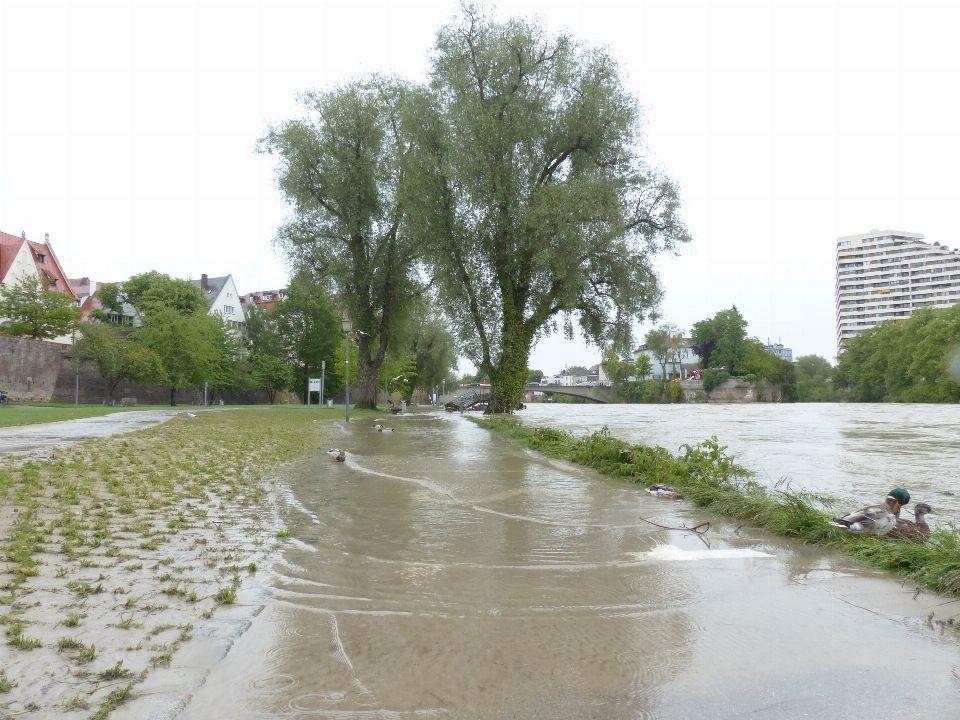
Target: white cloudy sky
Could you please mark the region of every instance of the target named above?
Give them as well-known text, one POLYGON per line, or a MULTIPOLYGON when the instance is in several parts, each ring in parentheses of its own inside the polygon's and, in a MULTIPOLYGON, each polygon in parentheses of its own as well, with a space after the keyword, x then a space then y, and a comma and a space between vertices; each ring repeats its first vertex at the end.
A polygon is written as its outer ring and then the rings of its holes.
MULTIPOLYGON (((780 338, 798 354, 835 355, 833 250, 836 236, 884 228, 915 231, 955 247, 960 241, 956 209, 960 188, 957 92, 960 46, 955 37, 960 4, 942 2, 581 2, 499 2, 500 14, 538 14, 551 26, 613 49, 647 111, 649 148, 680 184, 694 243, 660 263, 666 291, 662 314, 683 328, 735 302, 759 338, 780 338)), ((184 277, 233 273, 241 292, 282 286, 288 274, 269 242, 285 210, 275 191, 270 159, 253 155, 254 144, 268 123, 296 113, 295 94, 371 70, 386 70, 421 79, 434 32, 457 9, 454 2, 34 2, 0 2, 0 230, 41 240, 47 232, 69 275, 114 281, 152 268, 184 277)), ((553 337, 536 348, 530 365, 546 371, 597 360, 597 349, 553 337)))

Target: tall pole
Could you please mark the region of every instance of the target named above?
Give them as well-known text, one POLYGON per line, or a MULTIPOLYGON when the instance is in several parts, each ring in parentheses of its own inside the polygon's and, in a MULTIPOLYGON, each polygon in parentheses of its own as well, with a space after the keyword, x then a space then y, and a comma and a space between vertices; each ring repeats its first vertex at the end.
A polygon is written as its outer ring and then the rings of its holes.
POLYGON ((390 404, 389 397, 389 377, 388 354, 389 353, 385 352, 385 367, 384 371, 385 379, 385 403, 389 409, 390 404))
POLYGON ((350 417, 350 404, 349 385, 350 381, 349 377, 349 332, 345 332, 345 368, 346 390, 345 418, 345 422, 349 423, 350 417))
POLYGON ((324 403, 325 374, 325 361, 322 361, 321 366, 321 385, 319 403, 322 407, 324 403))

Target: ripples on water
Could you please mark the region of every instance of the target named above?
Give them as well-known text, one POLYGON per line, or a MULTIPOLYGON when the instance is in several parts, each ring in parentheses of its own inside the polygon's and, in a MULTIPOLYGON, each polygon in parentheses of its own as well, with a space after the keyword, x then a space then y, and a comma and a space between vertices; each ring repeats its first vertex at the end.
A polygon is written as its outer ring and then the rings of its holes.
POLYGON ((770 485, 786 477, 794 487, 823 492, 864 504, 880 501, 893 487, 907 487, 915 501, 928 501, 940 515, 930 518, 930 523, 960 520, 960 405, 794 403, 790 404, 601 405, 533 404, 519 414, 524 422, 561 428, 580 435, 608 426, 613 435, 630 442, 659 445, 675 453, 683 443, 696 443, 715 434, 742 465, 755 472, 757 479, 770 485))
MULTIPOLYGON (((291 470, 290 528, 296 540, 279 567, 271 611, 276 633, 268 647, 252 651, 247 678, 229 678, 238 690, 217 695, 236 716, 302 715, 343 718, 467 717, 472 718, 758 718, 831 717, 912 718, 960 713, 951 673, 959 662, 954 645, 937 640, 921 627, 861 605, 871 602, 827 586, 836 577, 869 582, 855 569, 820 551, 769 538, 751 538, 717 522, 708 547, 696 538, 642 524, 638 514, 671 524, 696 524, 697 514, 686 504, 658 501, 635 486, 510 447, 459 416, 416 414, 395 420, 396 433, 384 436, 355 421, 344 431, 349 462, 338 464, 319 454, 291 470), (885 703, 894 677, 899 698, 923 703, 907 708, 885 703), (881 705, 865 707, 858 697, 879 697, 881 705)), ((615 434, 633 432, 633 439, 651 442, 653 418, 603 414, 586 406, 568 406, 551 415, 538 409, 525 417, 583 432, 607 422, 615 434)), ((882 579, 870 592, 902 593, 899 584, 882 579)), ((725 433, 684 421, 693 437, 725 433)), ((775 421, 754 435, 776 437, 775 421)))

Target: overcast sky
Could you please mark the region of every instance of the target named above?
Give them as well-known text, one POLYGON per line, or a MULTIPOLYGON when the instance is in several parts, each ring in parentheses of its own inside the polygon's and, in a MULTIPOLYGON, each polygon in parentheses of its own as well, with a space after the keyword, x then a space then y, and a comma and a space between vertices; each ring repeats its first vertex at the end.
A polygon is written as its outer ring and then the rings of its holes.
MULTIPOLYGON (((889 2, 555 2, 499 2, 499 14, 539 15, 553 29, 565 28, 585 41, 611 47, 646 111, 648 143, 657 160, 679 183, 694 242, 659 262, 666 291, 662 314, 688 332, 693 323, 735 303, 760 339, 780 339, 797 354, 835 355, 834 252, 836 237, 880 228, 914 231, 955 247, 960 243, 956 206, 960 196, 957 3, 889 2)), ((0 230, 42 241, 46 232, 69 276, 112 282, 153 268, 180 277, 233 274, 241 292, 281 287, 289 275, 270 241, 285 211, 274 185, 271 161, 252 152, 267 124, 298 113, 294 95, 375 69, 421 80, 434 33, 457 10, 455 2, 91 2, 0 2, 0 230)), ((596 363, 599 350, 554 337, 539 344, 530 365, 552 373, 566 365, 596 363)))

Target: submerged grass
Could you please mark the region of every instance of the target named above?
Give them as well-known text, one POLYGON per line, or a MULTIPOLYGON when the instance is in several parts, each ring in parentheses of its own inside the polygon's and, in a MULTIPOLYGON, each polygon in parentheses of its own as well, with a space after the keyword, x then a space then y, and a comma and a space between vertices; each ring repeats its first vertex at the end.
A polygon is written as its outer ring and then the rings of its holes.
POLYGON ((480 426, 496 432, 524 446, 550 457, 569 461, 646 486, 658 483, 674 485, 695 505, 773 534, 792 538, 806 544, 822 545, 842 550, 861 563, 901 574, 934 591, 948 595, 960 595, 960 529, 951 526, 934 530, 928 542, 852 536, 828 523, 834 516, 825 511, 833 501, 829 497, 777 487, 771 490, 751 479, 751 472, 736 464, 714 437, 697 444, 681 446, 682 454, 675 455, 662 448, 629 443, 611 436, 606 427, 583 438, 552 428, 532 428, 507 418, 474 419, 480 426))

